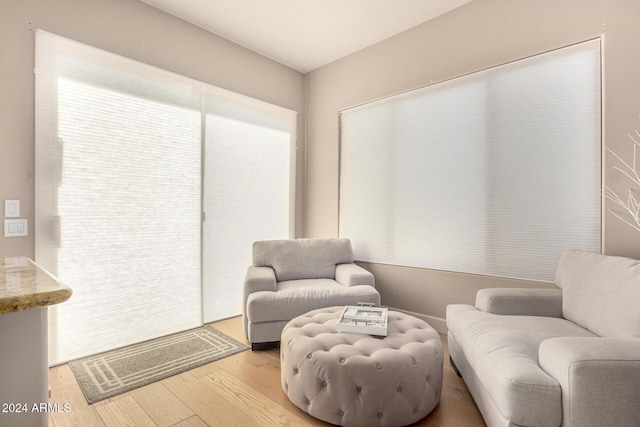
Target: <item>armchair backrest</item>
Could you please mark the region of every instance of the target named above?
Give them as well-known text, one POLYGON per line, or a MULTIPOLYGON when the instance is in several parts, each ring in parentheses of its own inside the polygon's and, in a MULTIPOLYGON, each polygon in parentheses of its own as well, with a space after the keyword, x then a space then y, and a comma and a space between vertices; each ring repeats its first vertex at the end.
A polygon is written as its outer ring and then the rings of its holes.
POLYGON ((610 256, 584 251, 570 250, 562 255, 556 273, 556 283, 563 291, 563 317, 603 337, 640 337, 640 261, 629 258, 610 256))
POLYGON ((267 266, 274 269, 277 281, 304 279, 335 278, 336 264, 353 263, 353 254, 350 239, 334 239, 306 238, 302 239, 259 241, 253 242, 253 266, 267 266))

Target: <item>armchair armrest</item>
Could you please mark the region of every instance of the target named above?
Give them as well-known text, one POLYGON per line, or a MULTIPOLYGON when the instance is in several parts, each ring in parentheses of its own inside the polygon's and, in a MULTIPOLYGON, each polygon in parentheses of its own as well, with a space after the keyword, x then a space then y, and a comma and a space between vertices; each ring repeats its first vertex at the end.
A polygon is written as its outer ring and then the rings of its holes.
POLYGON ((369 285, 375 287, 375 280, 372 273, 354 263, 348 264, 336 264, 335 280, 342 285, 347 287, 361 285, 369 285))
POLYGON ((549 339, 542 342, 539 348, 540 367, 560 383, 562 391, 563 425, 586 426, 613 425, 618 426, 636 426, 640 416, 640 406, 638 406, 638 396, 640 392, 640 338, 563 337, 549 339))
POLYGON ((252 265, 248 267, 244 282, 244 293, 245 299, 251 293, 261 291, 276 291, 277 287, 276 282, 275 272, 271 267, 257 266, 252 265))
POLYGON ((248 329, 248 320, 246 315, 247 307, 247 301, 249 294, 261 291, 277 291, 277 285, 275 272, 271 267, 250 265, 247 270, 243 285, 243 300, 242 305, 244 333, 247 339, 249 338, 248 329))
POLYGON ((509 288, 489 288, 479 290, 476 295, 476 307, 481 310, 489 313, 505 315, 521 315, 536 316, 555 317, 562 318, 562 291, 558 289, 509 288))

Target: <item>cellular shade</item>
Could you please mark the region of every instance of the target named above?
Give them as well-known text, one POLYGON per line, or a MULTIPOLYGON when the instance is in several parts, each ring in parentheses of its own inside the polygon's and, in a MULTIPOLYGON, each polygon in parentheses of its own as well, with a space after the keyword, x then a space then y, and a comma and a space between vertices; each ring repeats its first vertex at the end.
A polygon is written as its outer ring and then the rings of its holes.
POLYGON ((295 189, 293 170, 295 166, 295 113, 252 99, 239 96, 220 89, 209 89, 204 92, 206 97, 205 110, 206 118, 203 204, 205 213, 203 228, 203 313, 205 323, 237 315, 242 313, 242 285, 247 267, 252 261, 252 243, 257 240, 285 239, 293 236, 294 212, 293 196, 295 189))
POLYGON ((574 248, 599 251, 601 246, 601 113, 600 40, 593 40, 341 111, 340 212, 340 236, 351 238, 356 259, 368 262, 553 282, 558 259, 565 249, 574 248))

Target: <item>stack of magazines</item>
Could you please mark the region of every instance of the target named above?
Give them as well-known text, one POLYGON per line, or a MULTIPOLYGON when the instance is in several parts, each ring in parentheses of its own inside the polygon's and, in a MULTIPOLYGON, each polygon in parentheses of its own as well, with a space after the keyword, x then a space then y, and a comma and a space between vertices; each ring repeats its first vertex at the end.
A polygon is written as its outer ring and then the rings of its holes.
POLYGON ((383 336, 387 336, 387 308, 368 306, 345 306, 345 307, 336 325, 337 331, 342 332, 360 333, 383 336))

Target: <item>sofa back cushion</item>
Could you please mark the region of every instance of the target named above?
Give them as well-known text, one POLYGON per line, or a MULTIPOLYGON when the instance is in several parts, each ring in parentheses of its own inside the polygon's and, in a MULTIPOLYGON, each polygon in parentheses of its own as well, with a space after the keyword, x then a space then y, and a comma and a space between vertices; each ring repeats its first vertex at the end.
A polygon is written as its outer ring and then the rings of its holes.
POLYGON ((563 317, 602 337, 640 337, 640 261, 628 258, 609 256, 583 251, 572 250, 564 253, 561 258, 556 273, 556 283, 563 291, 563 317))
POLYGON ((353 263, 353 254, 350 239, 292 239, 287 240, 256 241, 253 245, 253 265, 258 266, 268 266, 274 269, 277 281, 304 279, 317 279, 322 278, 334 279, 336 264, 353 263))

